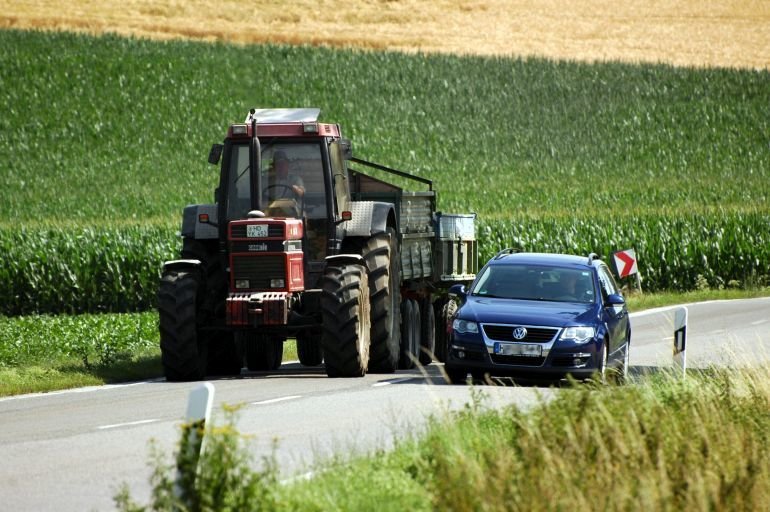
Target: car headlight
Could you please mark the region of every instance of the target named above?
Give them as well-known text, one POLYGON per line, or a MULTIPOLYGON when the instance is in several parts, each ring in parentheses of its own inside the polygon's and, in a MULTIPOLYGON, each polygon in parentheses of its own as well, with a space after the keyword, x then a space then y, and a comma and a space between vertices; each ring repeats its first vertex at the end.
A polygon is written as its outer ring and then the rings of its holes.
POLYGON ((579 327, 569 327, 565 328, 560 337, 561 340, 565 340, 580 344, 586 343, 595 337, 596 332, 595 327, 581 326, 579 327))
POLYGON ((452 325, 453 330, 459 333, 479 333, 478 324, 475 322, 459 319, 454 319, 452 325))

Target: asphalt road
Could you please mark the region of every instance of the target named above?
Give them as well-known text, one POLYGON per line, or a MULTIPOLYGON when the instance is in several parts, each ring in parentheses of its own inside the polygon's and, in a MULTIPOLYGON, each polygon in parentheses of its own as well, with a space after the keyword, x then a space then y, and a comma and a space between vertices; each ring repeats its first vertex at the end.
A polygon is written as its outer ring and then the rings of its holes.
MULTIPOLYGON (((170 460, 186 408, 189 392, 198 385, 153 381, 0 399, 0 510, 27 511, 114 510, 113 497, 122 483, 128 484, 134 498, 146 504, 150 491, 149 441, 153 439, 170 460)), ((253 446, 255 461, 270 453, 275 439, 278 443, 277 460, 285 478, 312 470, 312 462, 331 455, 391 446, 394 438, 419 433, 429 415, 439 415, 472 401, 471 387, 444 385, 439 365, 430 365, 426 371, 402 371, 389 375, 370 375, 360 379, 328 379, 321 369, 308 369, 289 363, 273 374, 249 373, 237 378, 210 381, 215 385, 214 420, 222 420, 221 404, 242 404, 237 425, 241 433, 255 435, 253 446)), ((770 359, 770 298, 712 302, 689 305, 687 368, 705 367, 710 364, 738 366, 770 359)), ((632 315, 631 372, 637 374, 672 366, 673 307, 632 315)), ((484 386, 484 405, 494 408, 513 403, 525 408, 557 391, 539 387, 484 386)))

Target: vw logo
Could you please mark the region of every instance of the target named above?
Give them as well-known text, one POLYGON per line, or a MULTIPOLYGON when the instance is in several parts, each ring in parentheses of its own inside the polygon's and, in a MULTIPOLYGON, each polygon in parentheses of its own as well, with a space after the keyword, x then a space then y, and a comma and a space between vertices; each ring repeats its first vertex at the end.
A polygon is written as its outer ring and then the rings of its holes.
POLYGON ((525 338, 527 334, 527 329, 524 327, 518 327, 513 330, 513 338, 517 340, 521 340, 525 338))

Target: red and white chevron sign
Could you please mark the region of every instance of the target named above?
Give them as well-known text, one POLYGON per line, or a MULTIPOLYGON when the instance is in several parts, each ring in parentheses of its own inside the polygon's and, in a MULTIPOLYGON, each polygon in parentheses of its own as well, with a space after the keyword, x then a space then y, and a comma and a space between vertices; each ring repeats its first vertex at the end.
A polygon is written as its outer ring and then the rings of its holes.
POLYGON ((614 258, 619 277, 623 278, 638 272, 637 267, 637 262, 635 252, 632 248, 628 250, 625 250, 614 253, 614 258))

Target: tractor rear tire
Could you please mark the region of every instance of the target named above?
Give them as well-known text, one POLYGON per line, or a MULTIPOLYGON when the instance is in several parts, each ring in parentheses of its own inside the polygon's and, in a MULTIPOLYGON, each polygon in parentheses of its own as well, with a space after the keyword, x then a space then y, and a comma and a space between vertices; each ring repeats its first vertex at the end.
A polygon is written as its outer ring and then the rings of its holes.
POLYGON ((298 358, 302 365, 311 367, 318 366, 323 362, 323 352, 320 339, 321 334, 312 329, 311 331, 303 331, 297 334, 296 343, 298 358))
POLYGON ((414 300, 403 300, 401 308, 401 342, 400 349, 399 368, 404 369, 411 369, 415 367, 415 362, 419 356, 419 332, 420 328, 417 323, 419 320, 419 311, 414 300), (417 309, 417 314, 414 313, 417 309))
POLYGON ((273 371, 279 369, 282 362, 283 352, 283 344, 284 340, 280 337, 265 335, 255 331, 246 331, 238 333, 242 342, 248 371, 273 371))
POLYGON ((353 263, 340 263, 327 266, 322 279, 321 305, 323 330, 321 340, 326 372, 329 377, 361 377, 366 374, 369 360, 370 336, 369 286, 366 268, 362 265, 353 263))
POLYGON ((200 274, 194 270, 167 270, 162 275, 158 293, 161 360, 167 381, 192 381, 202 379, 206 376, 208 340, 206 334, 198 329, 197 321, 200 281, 200 274))
POLYGON ((371 307, 371 341, 369 371, 377 373, 393 373, 397 368, 399 360, 400 320, 400 266, 397 237, 394 228, 388 228, 387 232, 379 234, 367 240, 361 251, 367 266, 369 283, 369 291, 371 307))
POLYGON ((228 287, 228 279, 218 253, 218 244, 216 240, 206 242, 189 238, 184 238, 181 259, 196 259, 201 261, 200 273, 203 290, 199 299, 199 316, 198 320, 201 325, 208 325, 216 323, 216 319, 223 320, 225 315, 225 306, 228 287))
POLYGON ((419 361, 421 365, 426 366, 432 362, 435 349, 435 316, 432 302, 428 296, 419 301, 421 316, 421 329, 419 361))

